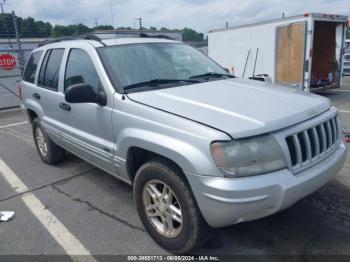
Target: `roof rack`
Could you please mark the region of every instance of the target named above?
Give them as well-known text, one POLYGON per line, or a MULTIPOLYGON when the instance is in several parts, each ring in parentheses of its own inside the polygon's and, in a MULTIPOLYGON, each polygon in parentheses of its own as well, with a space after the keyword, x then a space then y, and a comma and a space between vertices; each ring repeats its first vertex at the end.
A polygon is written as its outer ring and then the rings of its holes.
POLYGON ((70 40, 80 40, 78 39, 87 40, 94 40, 99 42, 105 46, 106 46, 106 44, 102 42, 102 39, 93 34, 85 34, 81 35, 77 35, 61 37, 54 38, 46 40, 40 43, 38 46, 39 47, 52 43, 53 43, 70 40))
POLYGON ((149 35, 145 33, 140 33, 139 36, 142 37, 157 38, 167 39, 170 40, 174 40, 174 39, 168 36, 159 34, 157 35, 149 35))

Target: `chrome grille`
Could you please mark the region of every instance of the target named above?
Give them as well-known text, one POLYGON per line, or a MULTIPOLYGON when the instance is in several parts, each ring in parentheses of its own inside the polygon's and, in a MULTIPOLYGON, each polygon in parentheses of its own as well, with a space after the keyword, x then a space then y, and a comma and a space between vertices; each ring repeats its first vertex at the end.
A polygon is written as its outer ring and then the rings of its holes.
POLYGON ((292 169, 296 170, 302 167, 307 166, 312 163, 325 156, 335 148, 339 141, 339 127, 337 115, 319 124, 305 130, 300 131, 286 137, 286 142, 288 147, 292 169))

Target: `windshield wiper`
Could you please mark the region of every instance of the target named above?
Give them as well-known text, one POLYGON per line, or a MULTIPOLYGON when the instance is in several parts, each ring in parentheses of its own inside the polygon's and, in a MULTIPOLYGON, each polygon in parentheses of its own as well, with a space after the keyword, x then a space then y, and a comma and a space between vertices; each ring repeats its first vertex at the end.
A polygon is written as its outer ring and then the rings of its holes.
POLYGON ((186 79, 153 79, 151 80, 145 81, 129 85, 122 87, 125 89, 123 90, 128 90, 140 87, 150 86, 152 87, 156 87, 163 84, 180 83, 198 83, 200 82, 196 80, 186 79))
POLYGON ((219 78, 223 77, 234 78, 236 77, 230 74, 225 74, 213 72, 210 72, 206 73, 192 76, 188 79, 203 78, 219 78))

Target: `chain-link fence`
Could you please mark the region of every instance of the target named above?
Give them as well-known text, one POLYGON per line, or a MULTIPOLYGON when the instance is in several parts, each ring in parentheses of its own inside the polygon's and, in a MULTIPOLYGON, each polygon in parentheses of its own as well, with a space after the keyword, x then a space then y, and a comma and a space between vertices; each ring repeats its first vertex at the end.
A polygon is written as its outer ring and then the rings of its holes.
MULTIPOLYGON (((16 18, 14 12, 12 13, 13 23, 13 28, 16 33, 15 36, 16 36, 15 41, 11 40, 11 35, 7 34, 7 40, 3 41, 0 41, 0 109, 9 108, 19 106, 20 101, 18 91, 17 89, 18 83, 21 79, 23 71, 24 60, 18 33, 17 23, 16 18)), ((7 32, 9 32, 9 24, 6 25, 7 32)))
POLYGON ((13 44, 12 47, 8 46, 8 48, 4 48, 4 44, 0 43, 0 109, 9 108, 19 106, 20 101, 18 97, 19 96, 17 88, 18 83, 21 79, 22 73, 22 68, 19 62, 19 51, 13 44))
POLYGON ((23 67, 30 53, 43 39, 39 38, 35 39, 23 38, 25 39, 20 39, 18 32, 16 17, 14 13, 12 13, 13 22, 7 21, 6 30, 0 34, 0 110, 9 108, 18 107, 20 103, 18 88, 19 83, 22 78, 23 67), (10 24, 14 28, 9 28, 10 24), (14 33, 6 33, 7 32, 16 32, 14 33))

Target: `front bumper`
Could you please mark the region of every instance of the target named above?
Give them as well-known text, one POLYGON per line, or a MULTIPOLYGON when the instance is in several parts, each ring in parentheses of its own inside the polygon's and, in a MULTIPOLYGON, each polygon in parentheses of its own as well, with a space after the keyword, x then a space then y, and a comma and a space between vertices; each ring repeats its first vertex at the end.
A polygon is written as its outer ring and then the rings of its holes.
POLYGON ((230 178, 202 176, 185 172, 201 212, 208 224, 213 227, 222 227, 245 221, 249 221, 270 215, 286 208, 290 206, 302 198, 310 194, 321 187, 333 178, 340 170, 343 166, 347 152, 345 143, 341 142, 338 148, 329 156, 321 162, 295 175, 294 175, 287 169, 285 169, 267 174, 257 176, 238 178, 230 178))

